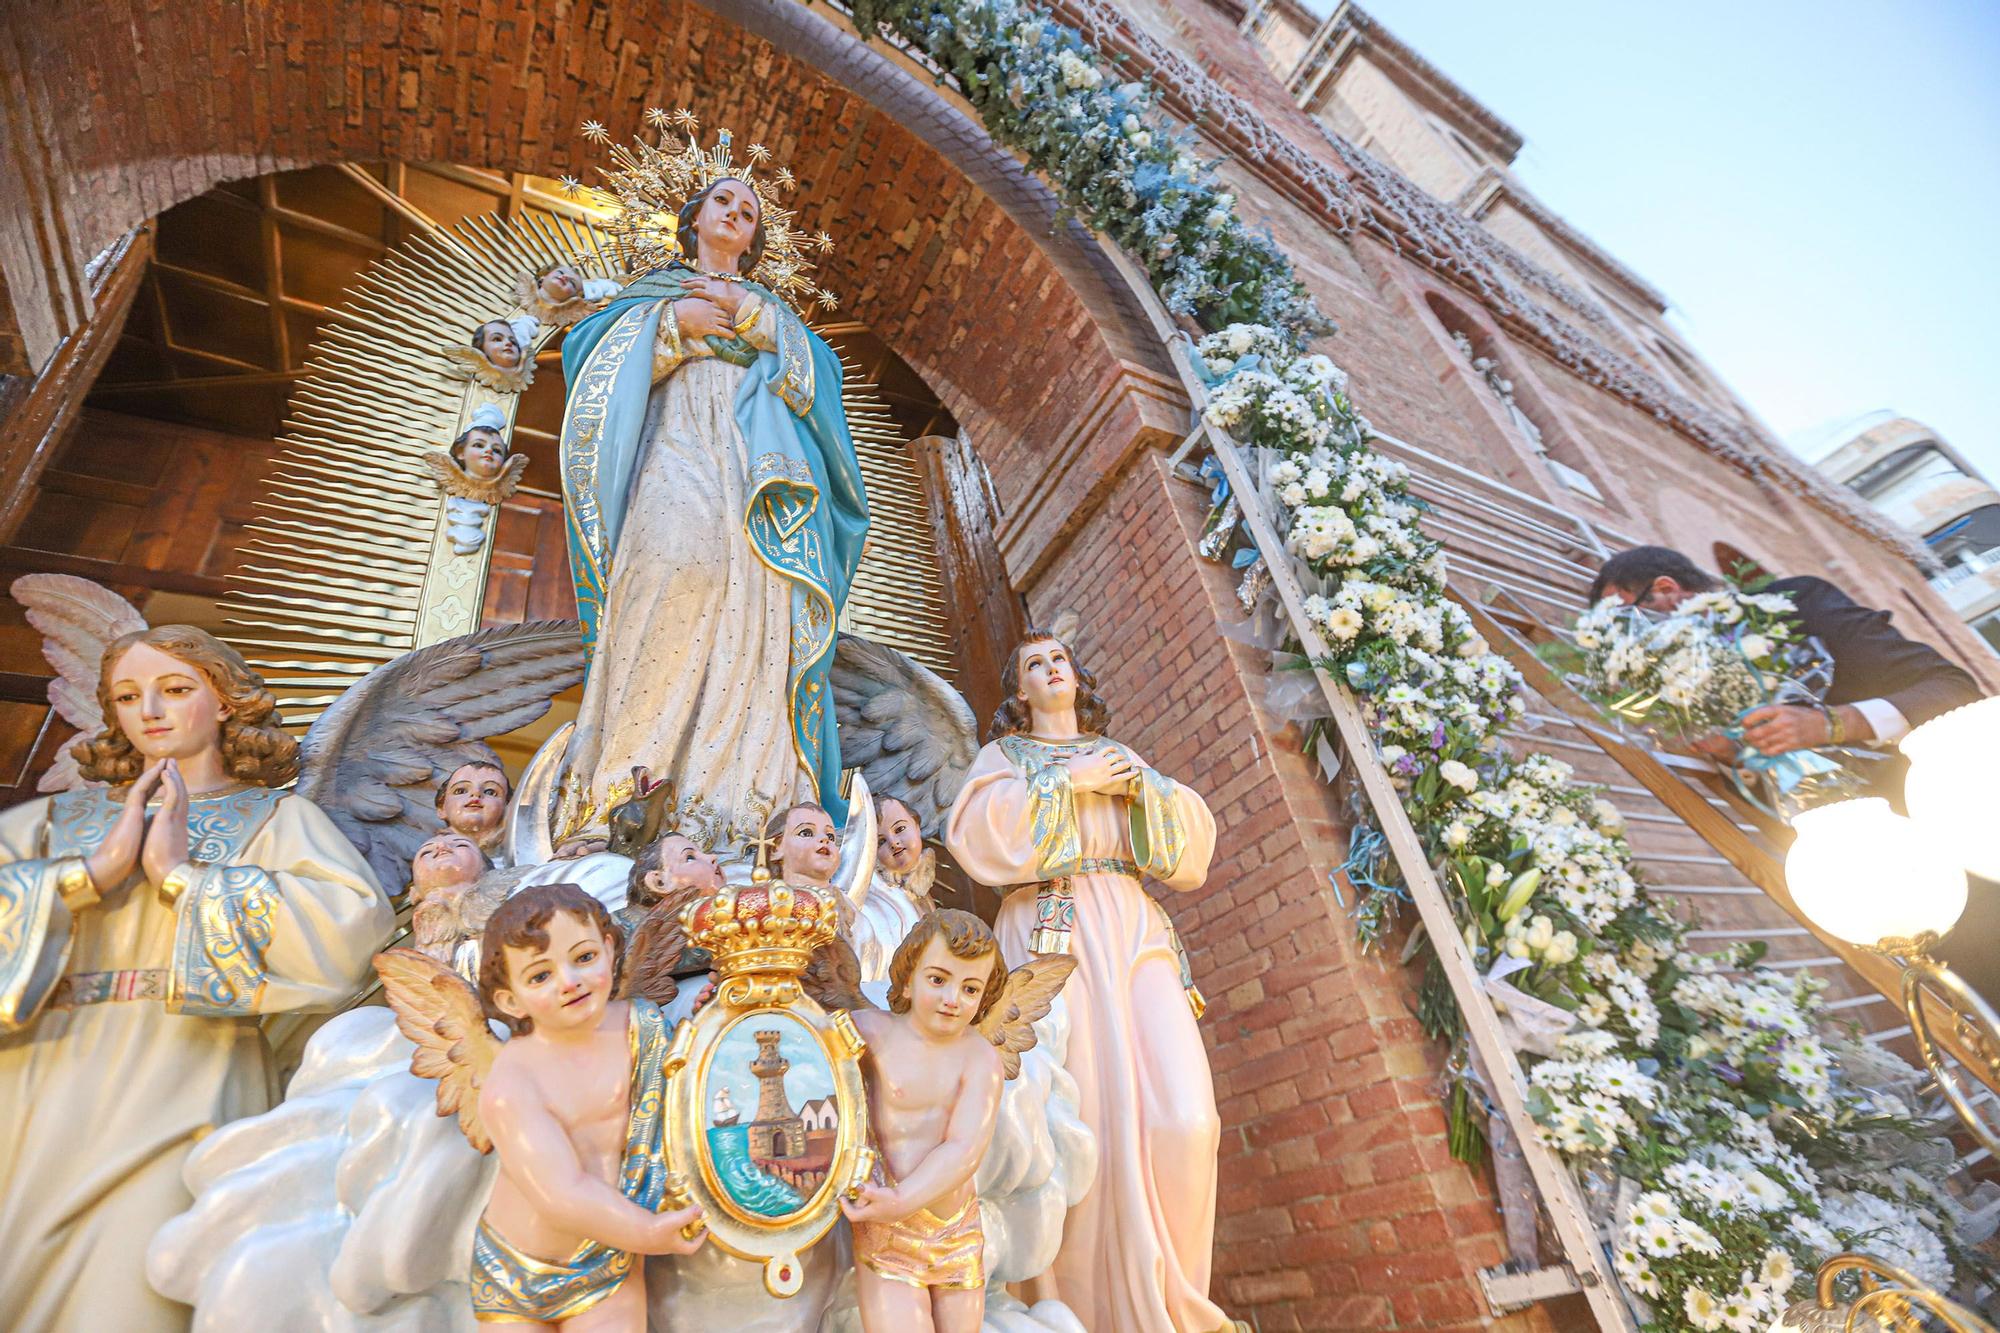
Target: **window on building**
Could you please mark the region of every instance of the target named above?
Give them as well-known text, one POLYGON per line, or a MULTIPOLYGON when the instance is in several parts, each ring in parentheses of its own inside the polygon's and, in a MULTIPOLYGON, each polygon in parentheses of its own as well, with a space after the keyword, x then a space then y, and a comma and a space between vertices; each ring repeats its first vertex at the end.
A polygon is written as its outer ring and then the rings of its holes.
POLYGON ((1565 488, 1602 504, 1607 503, 1602 489, 1580 449, 1562 433, 1552 428, 1540 412, 1521 402, 1512 376, 1501 360, 1494 338, 1454 305, 1434 293, 1426 295, 1426 302, 1459 352, 1498 402, 1520 436, 1541 459, 1551 475, 1565 488))
POLYGON ((2000 611, 1994 611, 1972 622, 1971 626, 1996 653, 2000 653, 2000 611))
POLYGON ((1848 485, 1865 499, 1884 507, 1921 489, 1928 489, 1942 482, 1963 479, 1966 474, 1932 442, 1928 441, 1899 449, 1879 460, 1849 480, 1848 485))
POLYGON ((1927 534, 1925 539, 1935 552, 1944 568, 1943 573, 1933 579, 1934 586, 1947 587, 2000 565, 2000 505, 1986 505, 1971 511, 1927 534))

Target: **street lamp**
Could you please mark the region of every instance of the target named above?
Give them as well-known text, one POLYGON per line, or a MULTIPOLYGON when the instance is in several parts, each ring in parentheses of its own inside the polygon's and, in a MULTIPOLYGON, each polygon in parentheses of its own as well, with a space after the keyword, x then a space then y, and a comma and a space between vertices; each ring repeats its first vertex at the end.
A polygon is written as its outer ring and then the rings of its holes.
POLYGON ((1954 926, 1965 908, 1968 889, 1963 867, 1930 828, 1893 813, 1881 798, 1861 798, 1819 807, 1799 814, 1793 821, 1796 838, 1786 857, 1786 876, 1795 903, 1808 920, 1828 934, 1898 959, 1903 965, 1901 998, 1920 1056, 1944 1096, 1981 1145, 2000 1156, 2000 1131, 1979 1114, 1962 1082, 1937 1047, 1924 1001, 1926 993, 1950 1009, 1953 1035, 1990 1082, 2000 1082, 2000 1017, 1982 997, 1931 953, 1940 938, 1954 926))
POLYGON ((1911 764, 1905 791, 1906 807, 1925 835, 1947 849, 1964 868, 1983 879, 2000 880, 2000 837, 1996 837, 1993 822, 2000 805, 1994 798, 1993 763, 2000 750, 2000 695, 1949 711, 1912 730, 1899 745, 1911 764))

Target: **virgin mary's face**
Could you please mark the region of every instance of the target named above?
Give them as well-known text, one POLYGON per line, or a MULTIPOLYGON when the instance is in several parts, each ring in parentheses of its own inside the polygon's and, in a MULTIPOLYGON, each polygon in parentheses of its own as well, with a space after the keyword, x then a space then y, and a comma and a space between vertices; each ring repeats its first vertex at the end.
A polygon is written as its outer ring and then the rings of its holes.
POLYGON ((753 241, 759 216, 759 204, 753 191, 741 182, 726 179, 718 183, 703 202, 695 217, 694 228, 701 247, 701 254, 709 268, 733 269, 736 259, 748 251, 753 241))
POLYGON ((479 337, 479 349, 489 362, 501 369, 515 369, 520 365, 522 354, 520 346, 511 328, 504 321, 494 320, 481 325, 479 337))
POLYGON ((117 725, 146 760, 193 758, 219 746, 221 725, 228 712, 207 676, 198 668, 182 662, 147 643, 136 643, 127 650, 114 669, 111 697, 117 725))

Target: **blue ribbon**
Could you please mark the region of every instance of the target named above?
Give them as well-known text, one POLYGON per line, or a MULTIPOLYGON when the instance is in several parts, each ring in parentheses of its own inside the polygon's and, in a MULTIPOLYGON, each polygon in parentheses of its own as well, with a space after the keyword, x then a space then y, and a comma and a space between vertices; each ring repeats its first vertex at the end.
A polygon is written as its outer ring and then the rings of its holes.
POLYGON ((1337 874, 1345 874, 1353 885, 1373 892, 1390 894, 1407 902, 1413 901, 1406 887, 1399 884, 1385 884, 1376 877, 1375 868, 1382 864, 1389 851, 1387 840, 1383 833, 1371 826, 1359 825, 1351 831, 1349 855, 1334 875, 1330 875, 1336 899, 1345 911, 1347 905, 1339 891, 1337 874))

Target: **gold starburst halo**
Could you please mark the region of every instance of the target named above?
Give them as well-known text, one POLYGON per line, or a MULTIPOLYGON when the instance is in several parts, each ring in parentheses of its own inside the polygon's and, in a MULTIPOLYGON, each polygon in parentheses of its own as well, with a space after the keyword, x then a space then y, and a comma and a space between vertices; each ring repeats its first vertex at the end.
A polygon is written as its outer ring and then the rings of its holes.
POLYGON ((609 212, 605 225, 628 272, 636 273, 665 265, 685 254, 678 232, 678 213, 685 201, 724 177, 746 182, 758 198, 766 242, 763 255, 748 276, 799 305, 816 304, 829 312, 837 306, 833 295, 813 282, 807 250, 830 254, 835 244, 825 231, 808 232, 797 227, 795 212, 784 205, 781 195, 797 188, 790 169, 779 167, 766 179, 755 170, 770 163, 771 151, 761 143, 748 145, 744 164, 735 162, 733 133, 723 128, 713 148, 702 148, 698 119, 684 107, 671 113, 654 106, 644 113, 645 123, 658 134, 655 142, 637 136, 628 144, 614 143, 602 123, 588 119, 581 127, 582 136, 593 145, 608 146, 609 165, 596 168, 602 185, 588 188, 570 176, 562 178, 566 194, 609 212))

